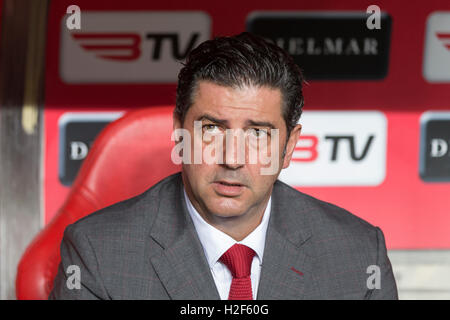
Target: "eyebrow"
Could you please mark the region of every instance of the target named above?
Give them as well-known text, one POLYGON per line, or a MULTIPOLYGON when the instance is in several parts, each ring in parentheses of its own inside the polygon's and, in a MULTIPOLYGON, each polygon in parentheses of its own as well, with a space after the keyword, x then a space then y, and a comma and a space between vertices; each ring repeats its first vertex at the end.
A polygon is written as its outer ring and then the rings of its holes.
POLYGON ((226 125, 228 124, 228 121, 226 120, 218 119, 210 115, 205 114, 200 116, 195 120, 198 121, 208 120, 212 122, 221 124, 226 125))
POLYGON ((247 120, 246 123, 247 125, 251 126, 268 127, 272 129, 276 129, 276 127, 270 122, 263 121, 259 121, 247 120))
MULTIPOLYGON (((221 124, 227 126, 229 120, 219 119, 207 114, 203 114, 196 119, 196 121, 208 120, 215 123, 221 124)), ((261 121, 247 120, 246 122, 246 126, 252 126, 267 127, 272 129, 276 129, 275 125, 270 122, 266 121, 261 121)))

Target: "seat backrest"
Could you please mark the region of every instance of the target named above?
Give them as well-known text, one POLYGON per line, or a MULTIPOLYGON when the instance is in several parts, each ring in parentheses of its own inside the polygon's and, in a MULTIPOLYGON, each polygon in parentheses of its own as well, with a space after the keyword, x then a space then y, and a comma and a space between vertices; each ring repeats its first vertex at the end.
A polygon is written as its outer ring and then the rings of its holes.
POLYGON ((140 194, 163 178, 180 170, 180 166, 174 164, 171 160, 171 150, 174 144, 171 140, 173 106, 160 106, 132 111, 105 127, 96 139, 82 165, 69 194, 63 206, 45 228, 39 233, 28 247, 18 265, 16 284, 16 294, 18 299, 46 299, 50 293, 60 260, 60 245, 66 226, 93 212, 118 202, 140 194))

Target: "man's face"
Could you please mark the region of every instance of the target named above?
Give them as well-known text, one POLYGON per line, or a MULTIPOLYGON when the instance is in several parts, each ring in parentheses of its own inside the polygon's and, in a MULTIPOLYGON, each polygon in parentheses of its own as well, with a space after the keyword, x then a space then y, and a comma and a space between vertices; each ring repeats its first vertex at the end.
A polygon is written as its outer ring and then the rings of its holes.
POLYGON ((197 143, 201 144, 201 150, 204 151, 211 142, 203 141, 199 133, 203 134, 222 135, 223 140, 223 163, 203 161, 199 164, 183 164, 182 169, 183 182, 190 199, 200 214, 209 220, 241 216, 259 210, 269 199, 274 183, 282 169, 288 166, 301 129, 299 125, 293 129, 288 142, 286 125, 282 115, 282 96, 280 90, 266 87, 256 87, 252 86, 239 89, 221 86, 208 81, 200 81, 194 94, 193 104, 186 113, 184 123, 174 116, 174 129, 184 128, 189 131, 191 139, 191 154, 193 159, 195 144, 194 138, 197 134, 197 143), (279 161, 272 175, 261 174, 261 169, 269 167, 267 163, 261 163, 260 157, 250 163, 248 155, 258 149, 255 145, 255 141, 260 141, 263 137, 267 139, 267 150, 269 157, 274 151, 271 142, 271 129, 278 129, 278 141, 276 145, 279 156, 271 161, 279 161), (226 141, 225 131, 236 132, 241 129, 245 137, 245 162, 238 161, 238 152, 242 151, 239 147, 236 139, 226 141), (201 130, 194 130, 194 121, 201 121, 201 130), (283 158, 283 152, 286 147, 286 153, 283 158))

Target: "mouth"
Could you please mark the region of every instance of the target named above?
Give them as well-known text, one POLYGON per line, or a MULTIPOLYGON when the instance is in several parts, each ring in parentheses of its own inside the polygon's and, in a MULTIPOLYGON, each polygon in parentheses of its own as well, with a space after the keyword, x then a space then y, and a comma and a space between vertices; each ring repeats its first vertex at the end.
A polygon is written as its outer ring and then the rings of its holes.
POLYGON ((217 183, 218 183, 228 186, 244 186, 243 184, 238 182, 234 182, 222 180, 214 182, 217 183))
POLYGON ((216 193, 222 196, 233 197, 239 196, 243 193, 245 186, 244 184, 238 182, 222 180, 217 181, 213 182, 213 187, 216 193))

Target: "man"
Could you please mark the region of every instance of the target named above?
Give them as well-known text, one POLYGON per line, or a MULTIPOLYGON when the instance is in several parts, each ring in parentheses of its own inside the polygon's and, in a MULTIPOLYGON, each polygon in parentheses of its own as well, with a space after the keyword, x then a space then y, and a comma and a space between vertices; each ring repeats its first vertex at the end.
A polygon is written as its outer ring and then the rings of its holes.
POLYGON ((174 123, 177 146, 182 146, 179 156, 183 158, 182 172, 167 178, 140 195, 99 211, 67 227, 61 247, 61 262, 50 299, 397 299, 397 291, 382 231, 341 208, 306 195, 277 180, 280 171, 288 166, 301 130, 299 121, 303 104, 301 72, 290 57, 279 47, 249 33, 244 33, 233 37, 223 37, 204 42, 190 53, 179 75, 174 123), (80 267, 80 288, 67 287, 68 275, 64 272, 71 264, 80 267), (269 161, 249 161, 255 155, 270 157, 269 161), (197 150, 210 160, 194 158, 197 150), (244 140, 237 144, 237 131, 244 140))

